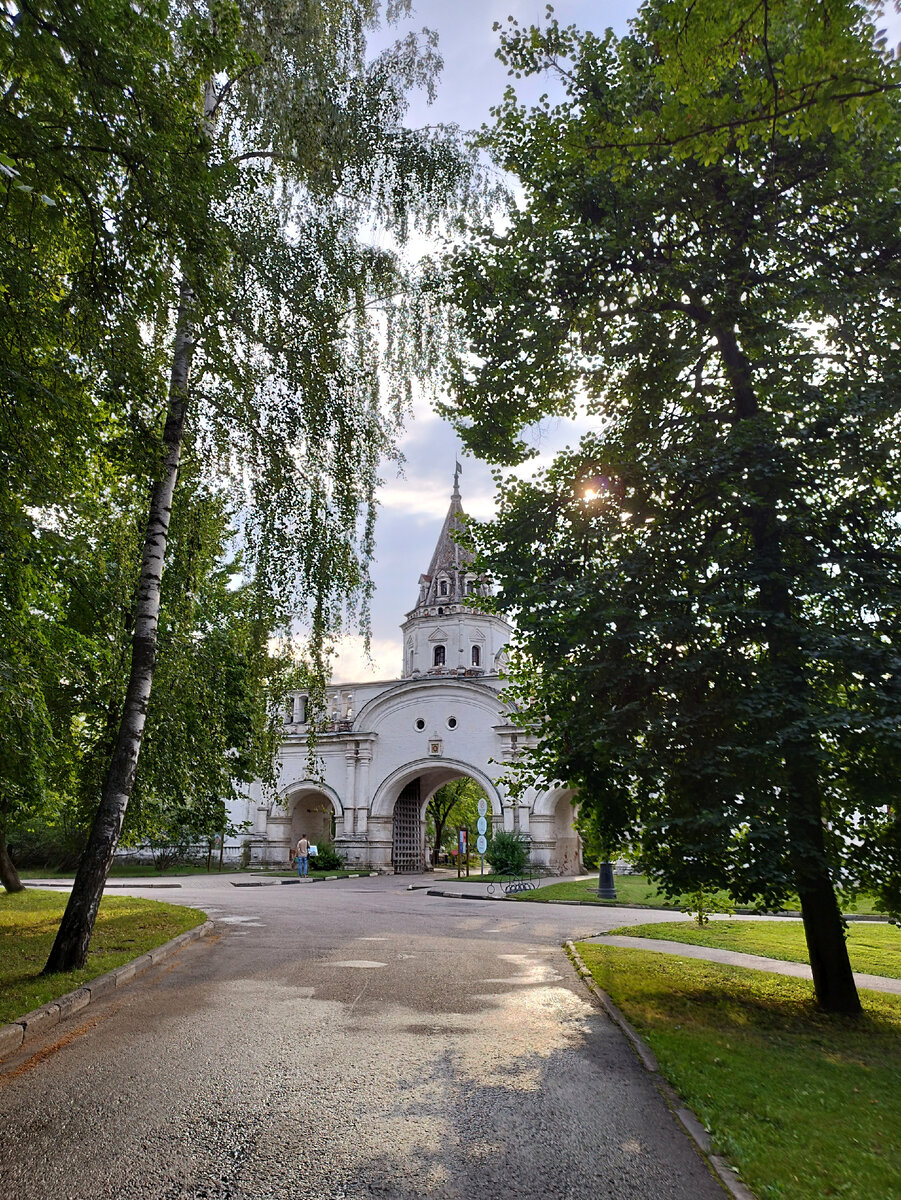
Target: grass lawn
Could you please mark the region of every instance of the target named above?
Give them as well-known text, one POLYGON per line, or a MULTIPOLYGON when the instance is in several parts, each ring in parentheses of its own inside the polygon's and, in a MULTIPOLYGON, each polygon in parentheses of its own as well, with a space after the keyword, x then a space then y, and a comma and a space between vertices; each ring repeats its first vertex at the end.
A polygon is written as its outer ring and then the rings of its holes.
MULTIPOLYGON (((715 920, 701 927, 695 922, 660 923, 623 927, 611 932, 628 936, 657 938, 760 955, 781 960, 808 963, 809 959, 802 923, 794 920, 764 921, 741 921, 715 920)), ((847 941, 852 970, 901 979, 901 928, 884 924, 858 922, 849 925, 847 941)))
POLYGON ((662 1071, 711 1132, 715 1151, 726 1156, 760 1200, 819 1200, 833 1196, 851 1200, 884 1200, 901 1195, 901 1086, 901 997, 861 992, 866 1015, 858 1021, 825 1016, 814 1010, 810 983, 761 972, 582 942, 577 948, 595 978, 654 1049, 662 1071))
MULTIPOLYGON (((126 865, 114 863, 109 872, 110 878, 143 878, 166 879, 176 877, 195 875, 219 874, 217 863, 208 873, 205 866, 186 864, 171 867, 160 871, 151 863, 126 865)), ((74 870, 65 871, 50 869, 27 868, 19 870, 19 875, 23 881, 35 879, 40 880, 73 880, 75 874, 74 870)), ((222 874, 240 871, 242 869, 234 866, 224 866, 222 874)))
MULTIPOLYGON (((599 900, 596 894, 597 880, 596 874, 591 880, 570 881, 545 885, 536 892, 530 892, 517 898, 543 901, 558 900, 574 900, 606 906, 618 905, 622 906, 645 905, 683 911, 691 907, 687 898, 681 902, 670 901, 652 882, 642 875, 615 875, 617 901, 599 900)), ((861 894, 853 901, 843 905, 843 912, 851 914, 873 915, 879 913, 871 897, 861 894)), ((718 898, 727 902, 726 893, 717 893, 718 898)), ((789 901, 786 907, 791 910, 793 902, 789 901)))
POLYGON ((674 907, 645 876, 636 875, 615 877, 617 901, 599 900, 597 896, 597 874, 589 880, 542 884, 539 889, 520 896, 534 901, 565 900, 581 901, 605 906, 643 904, 670 908, 674 907))
POLYGON ((199 910, 149 900, 126 897, 105 897, 101 902, 86 965, 83 969, 42 978, 39 974, 46 961, 68 898, 66 894, 35 889, 13 894, 0 892, 0 1024, 4 1024, 106 972, 122 965, 203 922, 207 916, 199 910))
MULTIPOLYGON (((227 874, 264 875, 278 877, 294 877, 297 869, 263 867, 247 868, 225 865, 222 872, 215 866, 208 872, 205 866, 181 865, 159 871, 152 864, 124 865, 114 864, 109 873, 109 878, 168 880, 179 877, 227 874)), ((18 871, 22 881, 35 880, 74 880, 74 871, 39 870, 30 868, 18 871)), ((310 876, 322 878, 333 876, 346 877, 350 874, 360 874, 349 869, 309 871, 310 876)))

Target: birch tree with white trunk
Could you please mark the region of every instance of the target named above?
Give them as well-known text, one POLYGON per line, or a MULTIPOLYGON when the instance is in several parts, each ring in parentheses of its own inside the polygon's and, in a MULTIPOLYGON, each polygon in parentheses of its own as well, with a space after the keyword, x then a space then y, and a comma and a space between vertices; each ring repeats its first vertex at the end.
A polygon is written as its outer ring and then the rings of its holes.
MULTIPOLYGON (((390 246, 402 247, 412 228, 429 231, 475 201, 473 168, 452 130, 418 132, 403 126, 408 88, 432 85, 440 63, 430 34, 407 36, 370 61, 365 39, 382 18, 395 23, 410 12, 407 4, 337 0, 274 0, 239 3, 156 5, 156 20, 166 22, 166 57, 143 83, 167 89, 180 80, 190 101, 164 130, 170 191, 144 213, 151 231, 156 221, 172 284, 156 275, 154 319, 142 325, 144 342, 159 371, 168 356, 168 387, 149 492, 145 539, 137 592, 130 675, 116 743, 83 859, 45 973, 71 969, 84 964, 100 899, 135 780, 154 677, 160 607, 165 604, 166 541, 183 448, 189 443, 216 479, 230 479, 244 511, 245 560, 285 626, 300 617, 308 619, 314 654, 349 615, 366 611, 378 460, 389 453, 414 380, 435 370, 441 340, 426 269, 411 270, 390 246)), ((123 190, 142 170, 123 153, 123 190)))

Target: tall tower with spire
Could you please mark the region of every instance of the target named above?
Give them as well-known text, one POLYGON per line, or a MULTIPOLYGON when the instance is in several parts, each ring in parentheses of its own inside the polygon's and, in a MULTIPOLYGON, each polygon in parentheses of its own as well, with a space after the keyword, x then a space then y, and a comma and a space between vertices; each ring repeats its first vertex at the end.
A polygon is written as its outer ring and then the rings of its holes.
POLYGON ((470 598, 489 596, 489 585, 473 571, 472 554, 455 540, 454 534, 462 528, 464 515, 459 484, 461 468, 457 462, 449 508, 427 571, 420 576, 418 601, 401 627, 404 645, 403 678, 445 676, 476 677, 497 672, 512 629, 502 619, 474 607, 470 598))

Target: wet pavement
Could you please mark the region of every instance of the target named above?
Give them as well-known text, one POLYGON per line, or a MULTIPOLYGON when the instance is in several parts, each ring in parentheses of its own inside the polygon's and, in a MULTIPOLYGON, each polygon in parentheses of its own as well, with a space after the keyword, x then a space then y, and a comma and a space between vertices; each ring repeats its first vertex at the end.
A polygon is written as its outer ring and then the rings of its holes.
POLYGON ((641 1200, 721 1200, 725 1194, 625 1040, 581 985, 560 943, 649 919, 646 911, 437 899, 402 876, 238 889, 229 877, 184 877, 179 889, 117 888, 202 908, 218 923, 216 932, 55 1029, 0 1067, 0 1200, 87 1200, 95 1197, 258 1200, 274 1197, 328 1200, 500 1197, 641 1200))

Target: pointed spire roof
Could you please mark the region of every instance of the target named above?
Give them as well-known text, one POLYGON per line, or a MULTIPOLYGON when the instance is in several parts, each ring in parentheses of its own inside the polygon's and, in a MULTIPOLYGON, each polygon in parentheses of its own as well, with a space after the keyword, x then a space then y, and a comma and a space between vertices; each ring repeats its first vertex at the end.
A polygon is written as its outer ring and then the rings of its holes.
POLYGON ((449 507, 427 572, 420 577, 420 595, 415 609, 436 605, 459 604, 467 594, 484 594, 486 589, 481 581, 476 582, 471 579, 471 553, 454 539, 455 532, 462 530, 464 514, 458 478, 463 470, 457 461, 449 507), (470 575, 470 585, 467 591, 467 575, 470 575))

